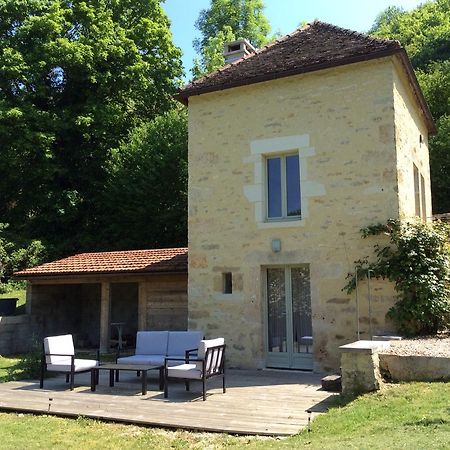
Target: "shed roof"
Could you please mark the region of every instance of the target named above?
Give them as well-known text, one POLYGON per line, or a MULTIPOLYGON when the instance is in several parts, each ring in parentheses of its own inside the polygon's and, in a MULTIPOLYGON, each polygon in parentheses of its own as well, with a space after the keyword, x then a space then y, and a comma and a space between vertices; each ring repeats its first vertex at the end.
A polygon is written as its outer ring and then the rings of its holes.
POLYGON ((179 273, 187 272, 187 256, 188 252, 187 248, 170 248, 166 249, 138 250, 86 253, 77 254, 60 260, 47 263, 15 273, 16 277, 24 278, 45 277, 69 275, 85 275, 100 274, 137 273, 141 274, 150 273, 169 273, 174 272, 179 273))
POLYGON ((272 43, 197 80, 191 82, 178 91, 177 98, 186 105, 190 96, 202 94, 294 75, 398 54, 407 73, 412 88, 425 117, 430 133, 436 130, 429 110, 424 99, 411 65, 404 49, 398 41, 383 39, 343 28, 319 21, 315 21, 279 39, 272 43))

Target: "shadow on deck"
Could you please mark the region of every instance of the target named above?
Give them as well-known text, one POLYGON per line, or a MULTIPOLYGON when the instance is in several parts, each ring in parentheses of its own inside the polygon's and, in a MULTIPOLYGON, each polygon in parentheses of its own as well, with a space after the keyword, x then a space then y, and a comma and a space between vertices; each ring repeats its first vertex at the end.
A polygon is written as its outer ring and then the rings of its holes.
POLYGON ((39 389, 38 381, 11 382, 0 384, 0 410, 50 414, 69 417, 83 416, 93 418, 149 426, 241 434, 275 435, 282 436, 295 434, 307 425, 309 409, 314 414, 325 412, 329 401, 334 395, 321 390, 321 375, 309 373, 265 370, 228 370, 227 375, 227 394, 222 393, 221 380, 211 380, 208 384, 208 397, 206 402, 201 401, 201 383, 192 382, 190 393, 184 390, 184 383, 170 383, 169 398, 164 399, 156 378, 150 378, 148 394, 142 397, 140 379, 132 372, 121 372, 121 381, 113 387, 109 387, 108 371, 102 371, 96 392, 90 392, 90 374, 80 374, 75 377, 75 390, 70 392, 63 376, 46 379, 44 389, 39 389))

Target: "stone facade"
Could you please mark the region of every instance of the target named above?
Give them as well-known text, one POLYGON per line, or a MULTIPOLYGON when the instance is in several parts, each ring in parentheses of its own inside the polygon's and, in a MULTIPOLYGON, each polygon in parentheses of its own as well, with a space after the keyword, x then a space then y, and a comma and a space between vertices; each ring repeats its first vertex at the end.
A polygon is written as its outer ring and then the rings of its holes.
POLYGON ((203 330, 208 337, 224 336, 226 340, 229 365, 243 367, 266 367, 266 267, 309 265, 312 312, 314 370, 323 370, 340 367, 338 346, 374 334, 387 334, 395 331, 386 318, 386 313, 393 304, 395 295, 391 285, 378 281, 370 283, 371 317, 369 321, 368 283, 361 283, 358 293, 360 336, 357 336, 356 294, 348 295, 342 291, 348 273, 354 270, 354 261, 371 254, 375 238, 363 240, 359 232, 362 227, 413 213, 414 191, 412 160, 421 170, 424 176, 428 216, 430 201, 426 127, 395 56, 378 59, 189 97, 189 328, 203 330), (265 157, 294 151, 299 153, 302 219, 268 223, 265 217, 265 157), (223 292, 223 276, 232 273, 233 289, 231 295, 223 292), (281 251, 272 251, 273 240, 279 240, 281 251))

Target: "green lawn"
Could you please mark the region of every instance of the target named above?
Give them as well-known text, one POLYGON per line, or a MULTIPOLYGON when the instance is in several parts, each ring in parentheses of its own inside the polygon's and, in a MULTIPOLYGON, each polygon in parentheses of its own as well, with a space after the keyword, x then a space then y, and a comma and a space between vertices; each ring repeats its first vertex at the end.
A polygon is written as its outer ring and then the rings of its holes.
POLYGON ((18 301, 16 305, 16 314, 21 314, 25 313, 26 293, 26 289, 16 289, 6 293, 0 294, 0 299, 3 298, 18 298, 18 301))
POLYGON ((9 368, 13 368, 20 361, 20 357, 2 357, 0 354, 0 382, 2 382, 9 381, 10 377, 10 375, 8 371, 9 368))
MULTIPOLYGON (((0 413, 0 449, 22 449, 41 448, 64 449, 134 449, 147 448, 170 449, 219 449, 223 448, 274 449, 295 448, 318 449, 448 449, 450 441, 450 383, 409 383, 388 386, 382 391, 362 396, 353 401, 336 403, 327 414, 322 415, 312 422, 312 432, 304 431, 298 435, 285 439, 228 436, 223 434, 193 433, 100 422, 83 418, 75 420, 46 416, 23 415, 0 413)), ((17 363, 19 358, 0 358, 0 380, 6 381, 6 368, 17 363)))

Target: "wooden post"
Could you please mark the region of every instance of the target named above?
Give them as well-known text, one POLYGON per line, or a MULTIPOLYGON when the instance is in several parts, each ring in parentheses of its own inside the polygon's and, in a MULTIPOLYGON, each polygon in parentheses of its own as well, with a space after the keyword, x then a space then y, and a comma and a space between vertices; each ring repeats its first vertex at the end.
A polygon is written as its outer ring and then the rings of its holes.
POLYGON ((104 352, 108 351, 110 346, 110 283, 106 282, 101 282, 101 297, 100 320, 100 351, 104 352))
POLYGON ((32 284, 29 282, 27 282, 26 295, 26 307, 25 305, 26 310, 26 314, 31 314, 31 310, 32 306, 31 304, 32 300, 32 284))
POLYGON ((138 289, 138 331, 146 330, 147 326, 147 295, 146 297, 147 289, 147 282, 139 282, 138 289))

